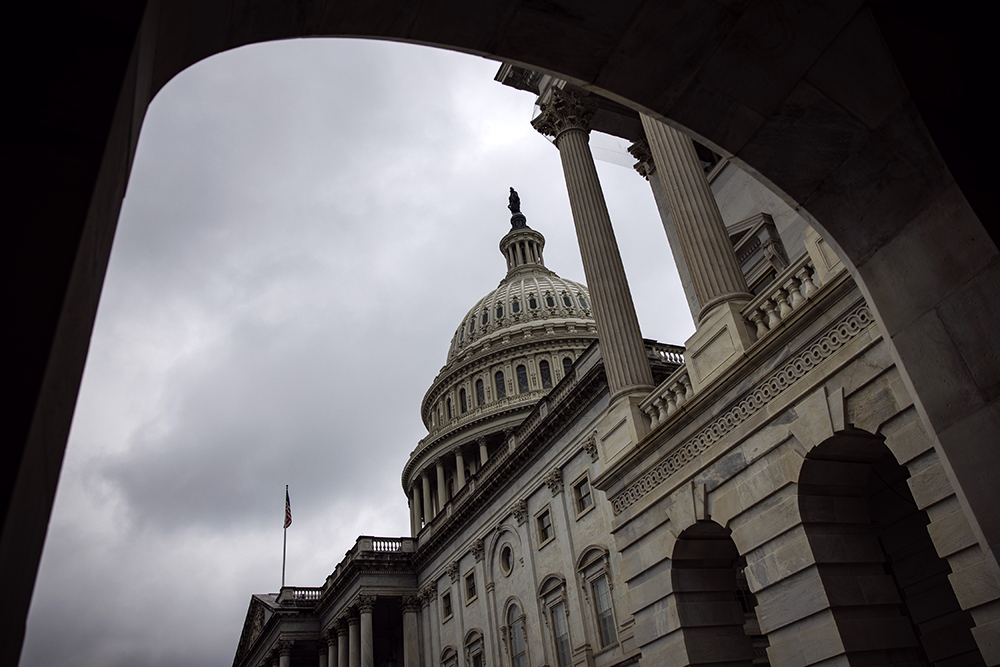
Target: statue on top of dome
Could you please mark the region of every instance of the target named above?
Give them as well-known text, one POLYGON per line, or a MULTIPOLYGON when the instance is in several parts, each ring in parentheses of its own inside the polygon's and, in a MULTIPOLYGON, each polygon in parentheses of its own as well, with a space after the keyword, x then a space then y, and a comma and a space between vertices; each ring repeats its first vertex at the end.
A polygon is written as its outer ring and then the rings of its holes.
POLYGON ((509 203, 508 207, 512 214, 516 214, 520 213, 520 200, 518 195, 514 188, 510 187, 509 203))

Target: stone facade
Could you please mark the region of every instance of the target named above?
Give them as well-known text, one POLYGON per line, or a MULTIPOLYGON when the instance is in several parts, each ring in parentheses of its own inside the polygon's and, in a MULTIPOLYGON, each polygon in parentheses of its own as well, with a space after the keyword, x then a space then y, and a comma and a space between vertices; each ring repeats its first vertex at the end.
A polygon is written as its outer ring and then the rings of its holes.
POLYGON ((429 434, 412 453, 401 479, 411 507, 412 538, 361 538, 321 587, 253 596, 233 667, 262 665, 352 667, 399 663, 409 666, 761 664, 944 665, 999 664, 1000 587, 996 564, 983 550, 866 295, 820 234, 738 165, 717 158, 705 165, 692 141, 647 117, 608 121, 620 108, 556 79, 504 65, 497 78, 540 95, 537 130, 554 136, 563 162, 590 288, 557 278, 540 261, 544 238, 516 221, 501 247, 509 265, 506 280, 469 311, 453 338, 448 361, 424 398, 422 410, 429 434), (682 349, 640 339, 609 222, 586 144, 593 123, 604 123, 649 148, 641 174, 649 180, 677 254, 699 328, 682 349), (527 287, 526 276, 567 302, 513 319, 513 301, 546 296, 527 287), (552 388, 543 386, 539 362, 549 362, 552 388), (477 381, 495 389, 478 403, 477 381), (560 357, 573 360, 563 374, 560 357))

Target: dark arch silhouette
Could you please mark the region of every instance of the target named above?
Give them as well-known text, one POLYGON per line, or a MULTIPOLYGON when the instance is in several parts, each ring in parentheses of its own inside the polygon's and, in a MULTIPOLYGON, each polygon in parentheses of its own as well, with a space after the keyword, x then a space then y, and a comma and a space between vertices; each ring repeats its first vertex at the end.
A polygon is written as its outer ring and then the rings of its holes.
POLYGON ((508 60, 553 72, 684 128, 749 169, 810 214, 864 290, 897 357, 983 549, 1000 542, 1000 516, 992 511, 996 493, 987 472, 1000 469, 995 402, 1000 374, 1000 329, 997 325, 998 249, 980 221, 995 220, 997 208, 981 137, 988 134, 986 94, 992 94, 986 5, 972 13, 960 5, 880 2, 813 5, 749 2, 744 5, 662 2, 542 3, 502 0, 471 10, 465 2, 410 3, 403 0, 262 0, 255 2, 164 0, 100 3, 75 0, 56 8, 23 2, 13 12, 10 25, 43 26, 45 38, 24 49, 12 74, 16 137, 8 141, 10 241, 7 273, 11 364, 7 373, 10 443, 0 451, 0 508, 5 516, 0 542, 0 570, 8 574, 8 618, 0 644, 3 659, 16 660, 118 213, 145 110, 154 94, 175 74, 204 57, 245 44, 303 36, 354 36, 410 41, 508 60))

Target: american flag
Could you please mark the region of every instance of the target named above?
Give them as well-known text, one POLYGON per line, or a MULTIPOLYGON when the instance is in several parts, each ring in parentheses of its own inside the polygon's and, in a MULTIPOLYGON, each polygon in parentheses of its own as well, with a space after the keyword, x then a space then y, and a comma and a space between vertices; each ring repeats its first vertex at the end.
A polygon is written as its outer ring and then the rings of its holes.
POLYGON ((290 505, 290 501, 288 493, 288 489, 286 485, 286 494, 285 511, 284 528, 287 529, 292 523, 292 517, 290 505))

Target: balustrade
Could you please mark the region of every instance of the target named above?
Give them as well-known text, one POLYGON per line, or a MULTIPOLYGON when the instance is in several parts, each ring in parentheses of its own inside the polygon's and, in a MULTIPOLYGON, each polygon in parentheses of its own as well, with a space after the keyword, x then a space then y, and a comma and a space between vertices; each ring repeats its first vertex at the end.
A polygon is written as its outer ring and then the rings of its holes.
POLYGON ((693 394, 693 390, 686 367, 682 365, 663 382, 640 404, 640 409, 651 419, 651 429, 655 428, 664 422, 670 416, 679 410, 682 405, 690 399, 693 394))
POLYGON ((744 318, 755 328, 758 341, 776 328, 794 312, 801 308, 817 291, 821 285, 811 257, 807 253, 803 255, 778 275, 766 290, 753 299, 742 311, 744 318))

